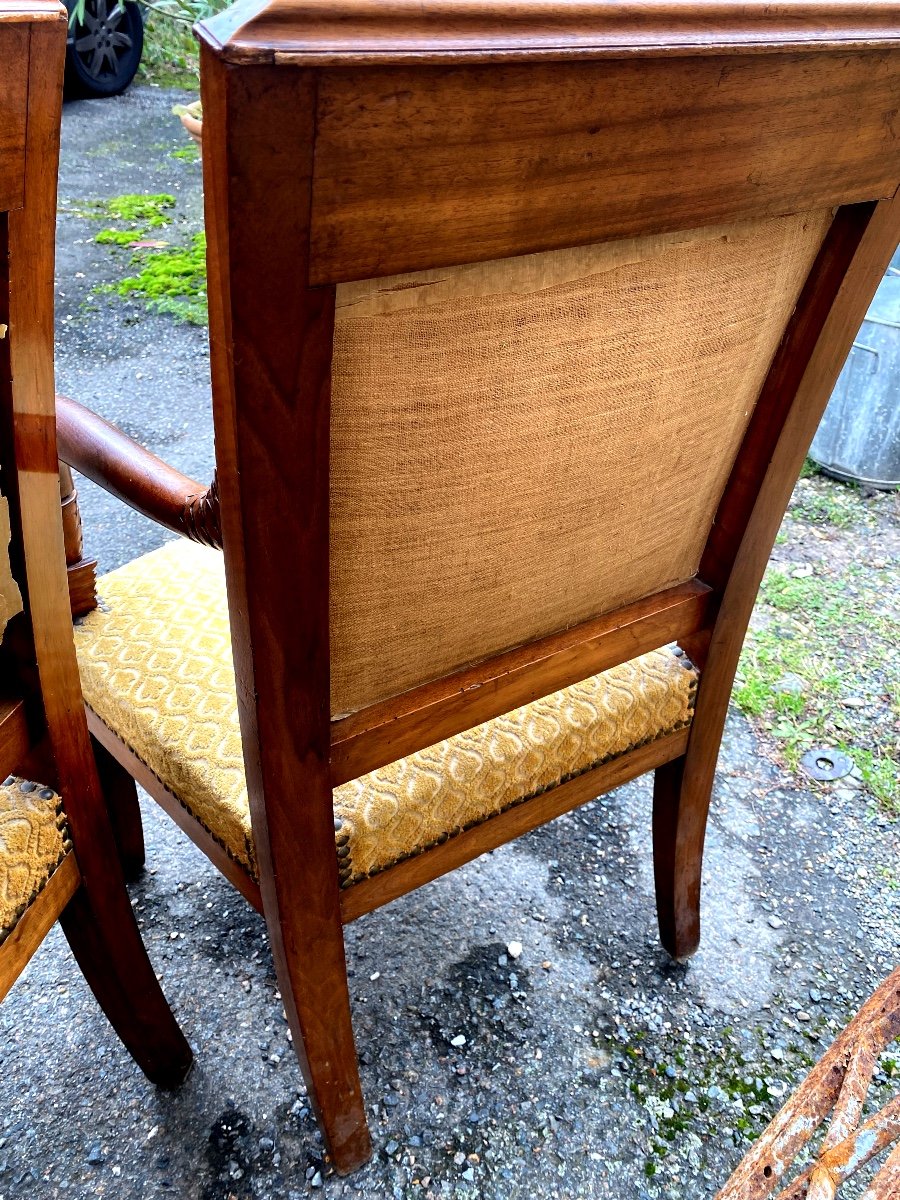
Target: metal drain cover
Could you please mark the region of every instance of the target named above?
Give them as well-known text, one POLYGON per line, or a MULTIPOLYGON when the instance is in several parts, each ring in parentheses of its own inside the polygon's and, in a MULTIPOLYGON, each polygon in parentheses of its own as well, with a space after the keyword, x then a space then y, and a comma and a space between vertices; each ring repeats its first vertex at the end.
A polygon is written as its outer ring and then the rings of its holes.
POLYGON ((833 749, 823 748, 809 750, 801 759, 802 765, 813 778, 820 781, 833 781, 841 778, 851 773, 854 764, 851 758, 843 752, 833 749))

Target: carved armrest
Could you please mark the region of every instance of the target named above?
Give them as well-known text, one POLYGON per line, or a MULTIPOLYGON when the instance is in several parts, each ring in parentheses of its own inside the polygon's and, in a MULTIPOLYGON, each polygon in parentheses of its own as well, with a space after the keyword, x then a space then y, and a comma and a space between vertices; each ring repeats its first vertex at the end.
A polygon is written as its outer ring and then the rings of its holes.
POLYGON ((56 399, 58 450, 60 459, 133 508, 165 527, 190 539, 220 549, 222 545, 217 479, 207 488, 173 468, 111 424, 72 399, 58 395, 56 399))

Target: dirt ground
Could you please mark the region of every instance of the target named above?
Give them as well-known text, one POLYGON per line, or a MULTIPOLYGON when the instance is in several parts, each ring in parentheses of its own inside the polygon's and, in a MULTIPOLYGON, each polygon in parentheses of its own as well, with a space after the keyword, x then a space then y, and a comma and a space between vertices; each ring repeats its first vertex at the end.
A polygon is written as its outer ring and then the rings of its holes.
MULTIPOLYGON (((835 1032, 897 962, 900 938, 900 833, 897 767, 900 730, 900 504, 896 495, 867 496, 816 475, 799 483, 756 610, 722 750, 705 864, 703 945, 689 966, 674 966, 659 948, 653 911, 648 779, 629 785, 354 924, 348 931, 351 994, 375 1155, 351 1180, 334 1178, 309 1111, 279 1002, 262 921, 159 811, 145 803, 149 869, 131 892, 151 956, 197 1056, 195 1069, 177 1094, 156 1092, 128 1059, 93 1002, 56 930, 0 1009, 0 1200, 176 1197, 183 1200, 294 1200, 307 1195, 648 1200, 710 1197, 835 1032), (809 751, 846 754, 853 771, 832 782, 814 782, 801 763, 809 751)), ((66 107, 58 259, 58 386, 95 407, 182 469, 205 480, 213 462, 205 330, 175 314, 150 311, 142 296, 97 291, 135 272, 127 249, 95 241, 117 196, 167 194, 175 199, 164 237, 188 248, 202 221, 199 165, 172 154, 185 146, 169 92, 143 87, 115 101, 66 107)), ((159 530, 85 484, 82 490, 86 542, 105 570, 160 543, 159 530)), ((882 1055, 871 1103, 898 1089, 900 1051, 882 1055)))

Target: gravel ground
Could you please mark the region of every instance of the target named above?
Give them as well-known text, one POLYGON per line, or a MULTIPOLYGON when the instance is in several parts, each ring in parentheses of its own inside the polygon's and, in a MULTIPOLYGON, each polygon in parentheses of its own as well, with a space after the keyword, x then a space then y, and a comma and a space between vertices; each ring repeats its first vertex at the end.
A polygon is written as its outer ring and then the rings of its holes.
MULTIPOLYGON (((900 827, 852 775, 832 785, 813 785, 780 763, 778 746, 735 711, 728 720, 705 859, 704 945, 689 966, 673 966, 658 947, 652 897, 649 781, 637 781, 354 924, 346 935, 355 1026, 375 1151, 372 1162, 349 1181, 333 1176, 308 1108, 282 1014, 261 919, 148 801, 145 805, 149 869, 131 892, 151 956, 196 1053, 196 1067, 178 1094, 159 1093, 142 1078, 98 1012, 57 929, 0 1009, 0 1198, 179 1197, 185 1200, 291 1200, 322 1191, 331 1196, 641 1199, 710 1196, 835 1031, 896 963, 900 926, 900 827)), ((116 101, 70 104, 65 112, 58 264, 58 386, 95 407, 183 469, 205 480, 213 463, 205 333, 93 288, 122 274, 122 254, 92 242, 97 218, 84 215, 86 203, 128 192, 172 192, 185 238, 200 221, 200 167, 170 156, 183 142, 168 93, 139 87, 116 101)), ((896 501, 873 501, 879 519, 829 531, 827 539, 796 537, 798 560, 881 553, 883 586, 896 597, 900 562, 896 501)), ((87 545, 105 570, 159 543, 159 531, 87 485, 81 489, 87 545)), ((876 1082, 876 1100, 887 1094, 896 1064, 885 1055, 876 1082)), ((791 538, 777 549, 781 561, 792 561, 791 538)))

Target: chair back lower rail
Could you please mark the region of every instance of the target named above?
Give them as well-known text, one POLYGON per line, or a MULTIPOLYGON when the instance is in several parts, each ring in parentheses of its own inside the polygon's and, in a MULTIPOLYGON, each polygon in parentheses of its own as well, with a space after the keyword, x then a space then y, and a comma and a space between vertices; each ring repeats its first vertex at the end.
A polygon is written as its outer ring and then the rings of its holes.
POLYGON ((671 642, 686 642, 711 626, 715 615, 715 594, 704 582, 694 579, 552 636, 545 637, 331 723, 332 786, 336 786, 474 726, 671 642))

